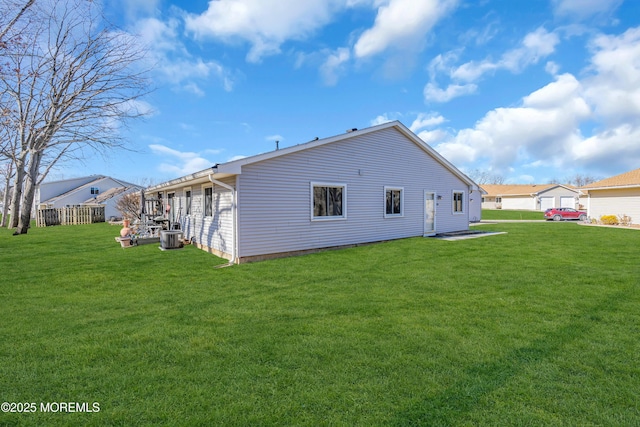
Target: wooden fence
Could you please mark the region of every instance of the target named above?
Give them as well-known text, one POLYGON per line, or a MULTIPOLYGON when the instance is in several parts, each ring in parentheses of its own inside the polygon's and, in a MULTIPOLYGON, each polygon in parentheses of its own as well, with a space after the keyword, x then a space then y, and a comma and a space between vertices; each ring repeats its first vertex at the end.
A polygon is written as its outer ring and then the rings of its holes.
POLYGON ((105 222, 105 206, 76 206, 74 207, 38 209, 36 217, 36 226, 43 227, 57 225, 69 225, 88 224, 100 222, 105 222))

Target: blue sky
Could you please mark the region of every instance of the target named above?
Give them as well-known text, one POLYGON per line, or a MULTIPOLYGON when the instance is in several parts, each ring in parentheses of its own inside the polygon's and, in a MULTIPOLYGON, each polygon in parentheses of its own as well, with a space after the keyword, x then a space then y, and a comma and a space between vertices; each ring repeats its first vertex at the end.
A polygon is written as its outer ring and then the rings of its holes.
POLYGON ((155 89, 140 105, 149 113, 146 119, 121 130, 130 150, 107 155, 89 154, 86 162, 65 164, 51 174, 51 179, 103 173, 132 182, 161 182, 237 158, 273 150, 278 139, 281 148, 396 119, 401 121, 463 171, 484 170, 503 177, 510 183, 543 183, 581 173, 602 178, 640 167, 640 0, 271 0, 109 0, 106 15, 149 47, 148 61, 155 66, 150 76, 155 89))

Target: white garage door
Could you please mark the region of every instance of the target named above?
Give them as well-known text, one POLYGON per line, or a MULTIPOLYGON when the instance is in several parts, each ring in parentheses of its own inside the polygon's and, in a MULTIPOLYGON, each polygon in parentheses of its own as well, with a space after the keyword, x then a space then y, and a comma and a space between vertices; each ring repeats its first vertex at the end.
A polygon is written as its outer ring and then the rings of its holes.
POLYGON ((554 208, 554 202, 555 198, 553 197, 541 197, 540 200, 541 210, 544 211, 547 209, 554 208))
POLYGON ((575 208, 575 204, 574 197, 561 197, 560 199, 561 207, 574 208, 575 208))

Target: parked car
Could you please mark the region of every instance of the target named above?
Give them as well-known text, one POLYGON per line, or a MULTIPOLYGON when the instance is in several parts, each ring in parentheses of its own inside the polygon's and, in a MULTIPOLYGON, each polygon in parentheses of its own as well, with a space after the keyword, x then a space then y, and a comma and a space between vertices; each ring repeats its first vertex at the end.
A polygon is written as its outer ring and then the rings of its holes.
POLYGON ((585 221, 587 218, 587 212, 581 211, 571 208, 552 208, 545 211, 544 216, 547 220, 561 221, 562 220, 576 220, 585 221))

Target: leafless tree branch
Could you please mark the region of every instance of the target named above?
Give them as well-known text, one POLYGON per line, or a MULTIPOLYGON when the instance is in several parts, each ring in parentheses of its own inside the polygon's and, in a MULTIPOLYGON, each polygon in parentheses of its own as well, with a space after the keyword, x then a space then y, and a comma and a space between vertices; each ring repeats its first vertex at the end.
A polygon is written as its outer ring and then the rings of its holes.
POLYGON ((12 214, 12 226, 16 227, 16 235, 27 232, 36 187, 57 162, 82 152, 82 147, 98 150, 108 150, 125 146, 118 128, 128 121, 145 115, 137 103, 148 91, 146 71, 137 68, 145 53, 131 36, 108 25, 102 19, 97 3, 79 0, 54 0, 51 11, 38 10, 36 25, 29 27, 31 43, 15 43, 7 53, 7 63, 0 68, 0 105, 1 109, 0 136, 4 136, 0 151, 3 157, 12 159, 16 170, 12 211, 20 211, 20 218, 17 224, 12 214))

